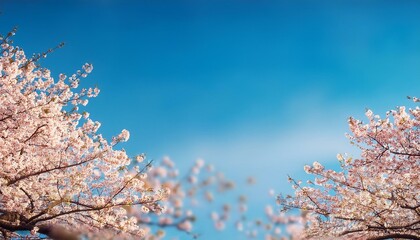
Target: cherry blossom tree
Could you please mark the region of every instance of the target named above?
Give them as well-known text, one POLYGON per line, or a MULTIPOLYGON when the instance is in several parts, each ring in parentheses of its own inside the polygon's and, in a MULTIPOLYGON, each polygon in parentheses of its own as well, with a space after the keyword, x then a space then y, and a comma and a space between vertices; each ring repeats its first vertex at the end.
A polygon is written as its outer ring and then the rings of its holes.
MULTIPOLYGON (((349 118, 349 124, 352 134, 347 136, 353 144, 362 150, 360 159, 354 159, 346 154, 337 154, 340 165, 340 171, 328 170, 318 162, 314 162, 312 166, 305 166, 303 170, 316 178, 303 184, 300 180, 288 178, 295 190, 295 195, 280 195, 277 199, 277 203, 281 205, 281 211, 277 211, 270 204, 266 207, 265 212, 266 218, 254 220, 240 221, 238 225, 240 231, 246 226, 246 235, 250 238, 258 238, 262 235, 266 240, 287 239, 420 239, 420 182, 418 173, 420 172, 420 154, 419 137, 420 111, 419 107, 407 111, 405 107, 400 107, 395 110, 387 112, 386 116, 383 120, 369 109, 366 113, 368 120, 366 124, 353 118, 349 118)), ((245 210, 242 219, 247 219, 245 210)), ((420 101, 416 98, 412 98, 416 102, 420 101)))
POLYGON ((92 65, 86 63, 81 70, 69 77, 61 74, 56 82, 51 76, 50 71, 37 65, 37 61, 51 51, 27 59, 22 49, 11 45, 11 37, 15 34, 14 30, 6 36, 1 36, 0 80, 0 230, 2 238, 38 238, 39 234, 56 239, 73 239, 81 234, 92 238, 103 232, 111 233, 116 237, 145 237, 148 233, 138 223, 138 219, 127 213, 126 206, 137 206, 157 214, 162 213, 163 207, 158 203, 169 196, 169 189, 161 186, 146 187, 148 163, 139 163, 131 169, 128 168, 132 161, 123 149, 117 149, 120 143, 128 140, 129 132, 125 130, 108 142, 98 131, 100 123, 89 119, 89 113, 80 111, 79 106, 88 104, 88 99, 96 96, 100 90, 96 88, 81 89, 76 92, 81 78, 86 77, 92 70, 92 65))
MULTIPOLYGON (((351 239, 388 239, 393 238, 420 239, 420 137, 420 107, 408 110, 403 106, 387 113, 385 118, 381 118, 368 109, 366 115, 368 119, 367 123, 351 118, 349 120, 350 129, 352 134, 348 136, 352 144, 356 145, 361 151, 360 158, 356 159, 344 154, 337 155, 341 167, 339 171, 327 169, 318 162, 314 162, 312 166, 305 166, 304 170, 315 177, 314 181, 309 181, 305 184, 292 178, 288 178, 296 190, 294 196, 280 196, 278 200, 284 210, 299 209, 306 212, 307 220, 304 225, 300 238, 329 238, 336 239, 340 238, 351 239)), ((419 102, 418 98, 413 98, 414 102, 419 102)))
POLYGON ((173 162, 168 158, 164 158, 160 163, 148 161, 143 153, 130 159, 124 149, 117 149, 119 144, 128 140, 129 132, 124 130, 109 142, 98 131, 101 123, 91 120, 88 112, 80 110, 88 103, 88 98, 96 97, 99 92, 97 88, 79 89, 80 79, 86 77, 93 69, 92 65, 84 64, 83 69, 68 77, 61 73, 56 82, 48 69, 38 66, 39 60, 56 49, 51 49, 44 53, 27 58, 22 49, 12 45, 12 36, 16 33, 15 29, 6 36, 0 36, 1 45, 0 70, 0 239, 36 239, 46 237, 56 239, 76 239, 82 237, 93 239, 139 238, 152 239, 162 239, 165 235, 165 229, 171 227, 196 237, 199 235, 192 230, 195 219, 194 208, 201 201, 212 202, 215 194, 224 192, 233 188, 234 184, 202 160, 198 160, 185 175, 181 175, 173 162))

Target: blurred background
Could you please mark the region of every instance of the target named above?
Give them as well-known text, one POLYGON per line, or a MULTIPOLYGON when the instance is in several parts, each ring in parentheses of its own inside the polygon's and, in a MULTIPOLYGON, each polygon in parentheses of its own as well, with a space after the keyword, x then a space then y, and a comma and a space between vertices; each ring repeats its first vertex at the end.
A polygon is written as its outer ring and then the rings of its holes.
MULTIPOLYGON (((274 202, 268 191, 288 193, 293 192, 287 181, 287 173, 300 180, 308 177, 303 171, 303 165, 318 161, 331 168, 337 168, 336 153, 349 153, 357 157, 357 149, 351 146, 345 136, 348 116, 365 120, 364 113, 367 107, 383 117, 387 110, 403 105, 414 106, 405 96, 419 96, 420 52, 420 1, 350 1, 214 0, 180 0, 168 1, 154 0, 24 1, 1 0, 0 5, 0 30, 4 35, 15 26, 20 27, 14 42, 26 51, 27 55, 44 51, 64 41, 67 45, 42 61, 42 65, 51 69, 54 77, 61 73, 72 74, 86 62, 94 64, 94 71, 84 82, 84 86, 99 86, 101 94, 91 101, 86 109, 91 113, 91 118, 102 123, 101 132, 109 138, 128 128, 132 137, 123 146, 130 155, 145 153, 150 160, 168 156, 185 172, 199 157, 211 163, 228 178, 237 182, 237 191, 249 195, 249 217, 264 217, 263 211, 265 204, 274 202), (245 180, 250 176, 256 177, 256 184, 248 187, 245 180)), ((230 226, 224 232, 216 232, 204 211, 193 231, 201 234, 200 239, 245 239, 230 226)), ((180 239, 191 239, 189 235, 173 232, 180 239)), ((227 201, 236 202, 233 196, 222 196, 227 201)))

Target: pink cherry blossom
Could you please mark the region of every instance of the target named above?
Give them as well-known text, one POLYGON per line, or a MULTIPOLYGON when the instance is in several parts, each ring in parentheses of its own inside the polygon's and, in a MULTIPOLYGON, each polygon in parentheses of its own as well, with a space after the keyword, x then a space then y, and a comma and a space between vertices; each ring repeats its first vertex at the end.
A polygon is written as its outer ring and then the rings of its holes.
MULTIPOLYGON (((404 106, 392 111, 383 119, 369 110, 365 113, 368 119, 367 123, 351 118, 349 120, 349 125, 352 135, 348 135, 350 141, 361 150, 360 158, 354 159, 350 156, 339 154, 337 158, 341 167, 341 171, 327 170, 319 162, 314 162, 313 167, 305 166, 304 170, 315 177, 315 182, 309 181, 305 187, 301 182, 290 178, 295 191, 295 196, 280 197, 279 201, 284 210, 295 209, 301 209, 307 213, 305 229, 301 229, 301 237, 306 239, 311 238, 317 239, 321 238, 370 239, 384 239, 397 238, 420 239, 420 191, 420 143, 419 139, 420 119, 420 109, 417 105, 414 109, 407 110, 404 106)), ((415 102, 418 98, 413 98, 415 102)))
POLYGON ((71 236, 83 235, 93 238, 105 232, 122 236, 139 238, 146 235, 147 229, 137 223, 136 218, 130 218, 126 208, 130 206, 140 206, 158 214, 164 208, 158 203, 167 198, 169 192, 161 186, 146 189, 145 184, 139 178, 148 171, 149 164, 145 164, 133 173, 127 170, 132 161, 123 150, 118 149, 121 142, 128 140, 130 134, 125 129, 109 143, 98 131, 101 123, 91 120, 89 114, 81 111, 82 105, 87 105, 87 98, 95 97, 99 91, 95 89, 78 89, 80 79, 92 71, 92 65, 86 63, 81 70, 67 78, 63 73, 55 80, 48 69, 38 66, 37 60, 47 54, 36 55, 32 58, 27 58, 22 49, 11 45, 10 37, 15 34, 8 34, 2 41, 2 55, 0 59, 0 218, 1 236, 7 239, 24 237, 19 234, 34 235, 41 234, 58 239, 67 239, 71 236))

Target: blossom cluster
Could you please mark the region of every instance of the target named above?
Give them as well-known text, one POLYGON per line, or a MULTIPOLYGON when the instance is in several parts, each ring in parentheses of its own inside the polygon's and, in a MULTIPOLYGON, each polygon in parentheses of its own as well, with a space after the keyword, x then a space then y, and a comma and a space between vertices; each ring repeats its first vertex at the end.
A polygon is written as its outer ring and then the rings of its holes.
MULTIPOLYGON (((206 164, 204 160, 198 159, 189 170, 186 174, 181 174, 180 171, 169 157, 164 157, 161 162, 153 164, 145 180, 146 188, 157 188, 162 186, 170 191, 168 198, 161 202, 165 211, 160 214, 151 214, 147 209, 134 207, 130 208, 130 214, 138 219, 139 224, 148 229, 150 233, 149 239, 160 239, 166 236, 166 228, 174 228, 180 231, 188 234, 194 237, 198 237, 200 233, 194 231, 194 224, 197 219, 195 212, 196 207, 200 207, 204 204, 212 203, 217 195, 230 190, 234 187, 234 184, 228 180, 210 164, 206 164)), ((139 154, 138 158, 142 160, 146 157, 139 154)))
MULTIPOLYGON (((296 190, 294 196, 279 197, 279 201, 284 210, 299 209, 306 211, 311 218, 304 231, 307 238, 311 237, 316 238, 329 236, 337 238, 341 237, 347 239, 377 239, 400 238, 418 239, 420 224, 420 180, 419 176, 420 168, 420 107, 408 110, 404 107, 399 107, 395 110, 387 112, 385 119, 375 114, 370 110, 366 110, 367 123, 352 118, 348 119, 351 132, 348 136, 352 144, 356 145, 361 151, 360 158, 354 159, 350 156, 340 154, 336 155, 342 168, 338 171, 327 169, 318 162, 314 162, 312 166, 306 165, 303 170, 315 177, 313 181, 308 181, 306 185, 301 182, 291 178, 288 179, 296 190)), ((418 102, 417 98, 413 98, 414 102, 418 102)))
POLYGON ((78 83, 92 71, 92 65, 86 64, 75 74, 68 77, 61 73, 56 81, 48 70, 37 65, 40 54, 28 59, 23 50, 10 44, 13 31, 6 36, 1 37, 0 76, 0 229, 3 238, 18 237, 19 234, 30 234, 36 237, 41 234, 54 238, 63 239, 67 236, 76 236, 82 234, 91 236, 105 232, 111 233, 116 236, 128 236, 142 237, 148 234, 138 223, 138 219, 128 214, 126 206, 139 206, 151 212, 160 213, 163 209, 159 202, 167 198, 170 190, 161 186, 146 187, 146 177, 149 164, 140 163, 136 171, 131 171, 127 168, 133 162, 123 149, 117 149, 119 143, 128 140, 129 132, 125 129, 109 143, 98 131, 100 123, 91 119, 89 114, 78 109, 88 103, 88 98, 94 98, 100 91, 96 88, 80 88, 78 83))

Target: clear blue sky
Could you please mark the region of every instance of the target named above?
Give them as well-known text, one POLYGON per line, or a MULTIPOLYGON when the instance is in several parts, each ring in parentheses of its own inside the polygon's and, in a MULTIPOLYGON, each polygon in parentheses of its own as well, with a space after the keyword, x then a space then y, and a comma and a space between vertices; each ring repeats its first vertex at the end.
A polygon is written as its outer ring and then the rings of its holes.
MULTIPOLYGON (((156 159, 168 154, 183 170, 199 156, 213 163, 229 177, 241 181, 251 174, 257 178, 258 185, 246 191, 252 195, 253 208, 251 212, 257 215, 269 201, 266 192, 272 187, 278 192, 290 192, 286 178, 286 173, 304 179, 302 165, 316 160, 333 167, 335 156, 338 152, 358 153, 344 137, 347 127, 346 119, 350 116, 362 118, 366 107, 383 116, 386 111, 400 105, 411 104, 404 97, 408 95, 420 96, 420 1, 368 1, 348 0, 323 1, 217 0, 163 1, 159 0, 121 1, 104 0, 100 1, 20 1, 2 0, 0 4, 0 26, 3 34, 16 25, 20 27, 15 39, 16 44, 24 48, 28 54, 42 51, 64 41, 66 46, 43 60, 43 65, 51 69, 56 77, 61 72, 70 74, 86 62, 93 63, 95 69, 89 78, 85 80, 86 85, 99 85, 101 95, 91 101, 88 108, 93 119, 102 122, 101 132, 110 137, 125 128, 131 131, 131 140, 124 146, 130 154, 144 153, 156 159)), ((242 239, 231 231, 215 235, 208 230, 199 230, 204 232, 202 239, 226 238, 242 239)))

